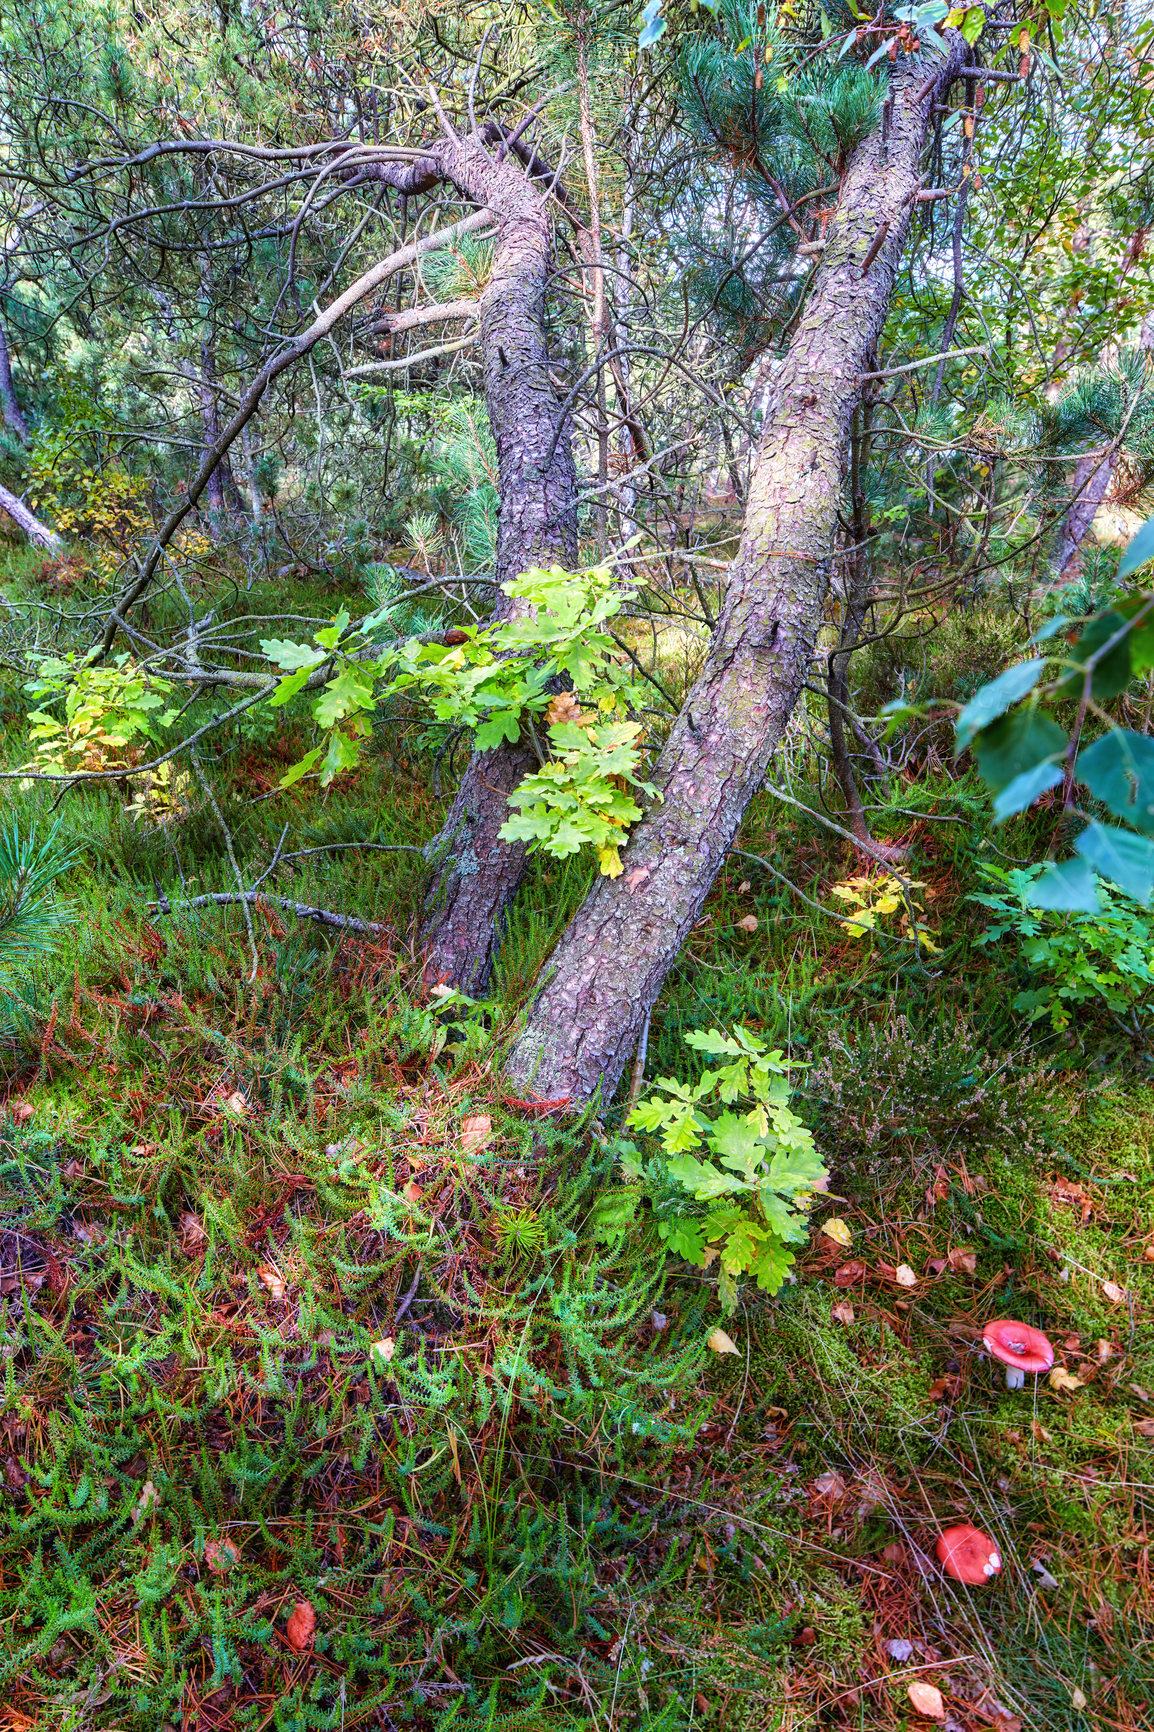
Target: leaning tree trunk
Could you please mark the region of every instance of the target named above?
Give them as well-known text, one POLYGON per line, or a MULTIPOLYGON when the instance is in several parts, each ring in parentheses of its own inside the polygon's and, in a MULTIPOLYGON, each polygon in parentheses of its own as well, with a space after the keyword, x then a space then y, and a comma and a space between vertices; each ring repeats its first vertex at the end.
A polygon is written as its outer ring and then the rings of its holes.
MULTIPOLYGON (((563 419, 550 377, 545 319, 545 291, 551 255, 551 231, 547 202, 516 162, 495 160, 476 138, 438 153, 446 176, 497 218, 498 238, 492 274, 481 296, 480 327, 486 407, 498 455, 499 516, 496 577, 500 584, 537 565, 573 564, 577 555, 576 478, 568 419, 563 419)), ((449 984, 475 997, 486 985, 505 914, 525 873, 526 847, 501 841, 498 834, 509 815, 508 796, 538 762, 526 740, 474 754, 465 771, 443 829, 430 850, 439 867, 428 894, 421 936, 426 984, 449 984)), ((499 593, 494 617, 502 618, 521 607, 499 593)))
POLYGON ((1054 572, 1060 581, 1071 581, 1080 569, 1082 544, 1106 495, 1113 474, 1116 458, 1115 453, 1108 449, 1083 456, 1075 467, 1072 485, 1072 500, 1063 521, 1054 560, 1054 572))
POLYGON ((811 297, 778 379, 775 407, 764 431, 750 484, 743 536, 709 655, 661 754, 654 778, 662 795, 629 837, 621 877, 598 879, 560 941, 509 1061, 511 1077, 546 1098, 580 1103, 611 1095, 665 979, 724 860, 792 713, 811 660, 828 590, 830 550, 840 496, 843 456, 862 371, 882 329, 919 184, 919 167, 932 108, 965 62, 969 50, 952 31, 950 55, 935 77, 920 60, 899 69, 891 80, 890 121, 862 142, 849 165, 811 297))

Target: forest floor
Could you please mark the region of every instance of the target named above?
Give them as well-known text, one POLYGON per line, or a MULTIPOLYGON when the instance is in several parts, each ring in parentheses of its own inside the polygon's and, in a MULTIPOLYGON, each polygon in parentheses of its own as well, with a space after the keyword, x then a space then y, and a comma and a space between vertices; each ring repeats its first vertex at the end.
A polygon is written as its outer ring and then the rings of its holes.
MULTIPOLYGON (((60 889, 73 914, 66 944, 22 986, 29 1020, 0 1070, 0 1280, 5 1388, 0 1433, 0 1730, 414 1727, 417 1732, 708 1728, 1139 1728, 1154 1716, 1150 1479, 1154 1439, 1154 1100, 1140 1063, 1079 1028, 1075 1045, 1014 1014, 1014 947, 980 946, 978 827, 946 819, 979 794, 932 773, 903 786, 880 831, 906 841, 941 953, 920 962, 893 937, 852 938, 829 912, 831 887, 860 870, 847 846, 803 814, 759 802, 654 1015, 647 1075, 690 1075, 687 1030, 747 1023, 813 1064, 797 1086, 832 1172, 794 1282, 773 1300, 748 1290, 729 1319, 699 1272, 668 1264, 643 1224, 615 1248, 595 1239, 589 1211, 614 1176, 613 1118, 574 1127, 535 1114, 502 1087, 498 1054, 512 1011, 585 882, 581 867, 544 862, 529 875, 489 1006, 438 1015, 414 997, 410 937, 420 858, 334 843, 419 848, 438 825, 428 754, 383 749, 327 798, 275 785, 305 737, 251 711, 204 755, 238 858, 262 871, 277 850, 323 849, 273 873, 268 892, 380 923, 371 940, 315 927, 269 901, 254 909, 255 956, 237 907, 182 908, 188 897, 235 888, 218 822, 204 803, 164 831, 139 824, 116 789, 71 794, 59 808, 63 836, 86 850, 60 889), (1060 1375, 1011 1393, 980 1348, 983 1324, 999 1314, 1026 1317, 1051 1335, 1060 1375), (979 1591, 944 1580, 933 1556, 939 1532, 969 1520, 997 1539, 1006 1567, 979 1591), (704 1340, 721 1322, 739 1351, 711 1355, 704 1340)), ((26 758, 26 701, 12 672, 0 675, 0 752, 10 767, 26 758)), ((7 784, 5 814, 45 817, 55 795, 7 784)))

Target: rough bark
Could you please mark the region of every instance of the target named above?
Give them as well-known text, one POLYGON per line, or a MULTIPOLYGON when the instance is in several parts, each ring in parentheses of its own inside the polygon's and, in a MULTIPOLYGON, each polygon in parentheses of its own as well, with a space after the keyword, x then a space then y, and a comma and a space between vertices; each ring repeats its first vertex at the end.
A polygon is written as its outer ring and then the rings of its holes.
POLYGON ((849 425, 871 349, 880 336, 909 224, 932 105, 965 62, 967 46, 951 31, 951 52, 936 77, 917 61, 894 74, 888 143, 878 129, 861 144, 849 165, 811 297, 775 385, 776 404, 764 432, 750 484, 743 536, 709 655, 661 754, 654 778, 663 795, 631 834, 619 879, 599 878, 563 936, 508 1062, 513 1079, 544 1097, 579 1104, 612 1093, 668 972, 697 916, 793 710, 812 657, 828 589, 829 561, 849 425))
POLYGON ((62 551, 64 544, 61 537, 40 521, 28 507, 5 487, 0 486, 0 508, 14 521, 30 542, 50 552, 58 553, 62 551))
MULTIPOLYGON (((517 161, 491 154, 478 138, 437 148, 440 173, 495 216, 497 244, 492 274, 480 300, 480 333, 486 406, 498 454, 500 508, 496 575, 499 585, 538 565, 573 564, 577 554, 576 477, 568 422, 563 420, 549 374, 544 295, 551 254, 551 225, 546 200, 517 161)), ((500 841, 498 832, 508 817, 508 796, 537 762, 526 741, 475 754, 464 772, 444 828, 430 851, 439 866, 429 892, 421 935, 427 984, 444 983, 476 996, 487 982, 504 915, 525 873, 525 847, 500 841)), ((507 617, 514 605, 499 594, 495 617, 507 617)))
MULTIPOLYGON (((187 374, 198 398, 204 437, 204 449, 206 453, 213 450, 220 440, 220 425, 214 339, 211 322, 206 319, 201 335, 199 371, 188 365, 187 374)), ((205 491, 206 506, 210 514, 222 520, 228 511, 238 518, 244 513, 229 456, 223 454, 209 476, 205 491)))
POLYGON ((1069 581, 1077 575, 1080 565, 1082 544, 1106 495, 1115 468, 1116 454, 1108 450, 1087 454, 1076 464, 1072 485, 1072 501, 1063 520, 1054 561, 1054 571, 1059 581, 1069 581))
POLYGON ((31 442, 29 429, 17 397, 12 376, 10 356, 4 327, 0 324, 0 407, 5 423, 21 445, 27 447, 31 442))

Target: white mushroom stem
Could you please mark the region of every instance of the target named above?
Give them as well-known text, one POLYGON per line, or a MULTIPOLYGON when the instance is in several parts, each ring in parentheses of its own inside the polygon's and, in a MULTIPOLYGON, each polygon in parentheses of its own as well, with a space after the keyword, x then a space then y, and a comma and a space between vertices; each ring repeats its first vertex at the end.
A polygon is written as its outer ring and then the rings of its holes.
POLYGON ((1006 1387, 1010 1390, 1018 1390, 1025 1386, 1025 1373, 1023 1369, 1013 1366, 1007 1366, 1005 1374, 1006 1387))

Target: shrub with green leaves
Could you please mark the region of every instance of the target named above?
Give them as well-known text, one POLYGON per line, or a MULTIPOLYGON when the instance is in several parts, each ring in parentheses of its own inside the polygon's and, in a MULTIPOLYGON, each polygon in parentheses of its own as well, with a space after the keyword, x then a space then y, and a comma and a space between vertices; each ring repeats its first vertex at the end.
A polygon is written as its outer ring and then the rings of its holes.
POLYGON ((1076 1008, 1089 1005, 1106 1011, 1131 1034, 1141 1034, 1154 1000, 1154 918, 1139 902, 1118 888, 1098 883, 1099 911, 1049 912, 1037 906, 1036 883, 1049 868, 1039 863, 1023 869, 1004 870, 987 864, 981 876, 995 888, 970 898, 999 918, 981 934, 978 943, 990 945, 1010 936, 1019 939, 1025 964, 1036 983, 1018 992, 1012 1003, 1033 1022, 1048 1017, 1054 1031, 1069 1029, 1076 1008))
POLYGON ((763 1292, 777 1293, 795 1260, 789 1247, 807 1238, 809 1203, 826 1174, 811 1133, 790 1107, 792 1062, 744 1027, 727 1034, 715 1029, 687 1034, 686 1044, 722 1062, 705 1070, 695 1085, 660 1077, 656 1092, 633 1108, 628 1124, 660 1135, 663 1153, 642 1166, 626 1154, 626 1175, 638 1181, 652 1203, 657 1232, 669 1251, 702 1268, 718 1261, 720 1298, 727 1312, 736 1307, 738 1276, 752 1275, 763 1292), (704 1107, 718 1101, 724 1109, 711 1117, 704 1107))
POLYGON ((282 788, 316 770, 324 787, 342 770, 355 767, 378 700, 382 675, 391 671, 390 692, 418 692, 439 722, 470 729, 479 752, 517 740, 525 727, 538 751, 541 766, 509 796, 516 813, 502 826, 501 837, 560 858, 590 846, 606 876, 621 872, 620 848, 641 811, 633 792, 653 795, 654 789, 639 777, 644 734, 635 714, 644 700, 629 664, 604 626, 633 594, 619 588, 608 566, 574 574, 557 567, 529 571, 502 588, 511 599, 528 603, 528 608, 492 625, 455 631, 450 643, 412 638, 392 644, 374 660, 369 639, 388 615, 379 611, 354 628, 346 611, 315 635, 315 646, 265 639, 263 651, 285 673, 269 702, 278 707, 297 695, 327 663, 332 670, 313 704, 313 717, 328 736, 283 777, 282 788), (534 725, 543 718, 550 751, 546 752, 534 725))

